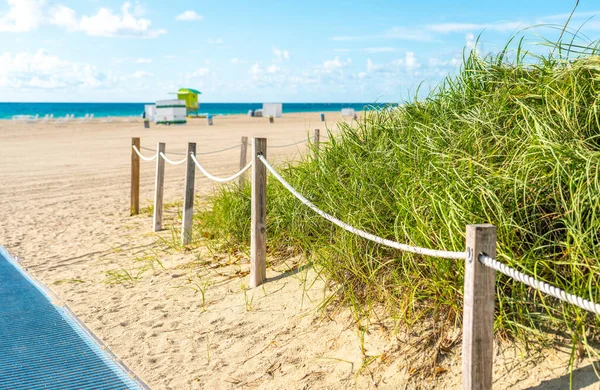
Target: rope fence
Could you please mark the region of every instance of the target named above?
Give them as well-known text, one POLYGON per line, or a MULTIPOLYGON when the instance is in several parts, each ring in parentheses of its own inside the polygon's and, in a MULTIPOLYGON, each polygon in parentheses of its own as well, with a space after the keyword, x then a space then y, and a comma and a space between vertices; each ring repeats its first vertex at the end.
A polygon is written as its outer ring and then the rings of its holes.
MULTIPOLYGON (((135 145, 132 146, 132 147, 135 152, 139 157, 140 158, 145 161, 151 161, 157 158, 158 154, 155 154, 155 155, 151 157, 147 157, 141 154, 141 153, 135 145)), ((147 149, 146 147, 145 149, 147 149)))
POLYGON ((160 157, 164 159, 165 161, 166 162, 172 165, 178 165, 182 164, 187 161, 187 157, 181 160, 177 161, 170 160, 165 154, 161 152, 160 155, 160 157))
POLYGON ((214 176, 205 170, 192 153, 190 156, 193 161, 198 169, 208 178, 213 181, 222 183, 227 182, 234 180, 240 176, 248 170, 252 166, 252 162, 249 163, 237 173, 231 176, 223 178, 218 177, 214 176))
POLYGON ((499 272, 511 278, 527 285, 537 290, 560 300, 579 307, 587 311, 600 315, 600 304, 595 303, 580 297, 568 293, 563 290, 518 271, 486 255, 480 254, 479 257, 479 261, 486 266, 499 272))
MULTIPOLYGON (((405 252, 421 255, 465 261, 463 320, 462 367, 463 377, 463 389, 491 389, 492 385, 495 295, 495 271, 499 272, 536 290, 600 316, 600 304, 572 294, 516 270, 496 260, 496 227, 488 224, 466 225, 466 251, 453 251, 425 248, 402 243, 383 238, 352 226, 320 209, 285 180, 267 160, 267 138, 253 138, 251 160, 246 164, 247 137, 242 137, 242 143, 219 151, 200 153, 195 153, 195 143, 188 144, 188 152, 185 158, 179 161, 173 161, 167 158, 164 152, 164 144, 159 144, 156 155, 147 158, 140 153, 139 137, 132 140, 132 210, 136 210, 134 203, 134 180, 137 176, 137 199, 139 203, 139 159, 151 161, 157 158, 157 192, 159 187, 159 176, 160 164, 166 162, 176 165, 188 162, 182 233, 182 243, 187 244, 191 238, 191 215, 193 207, 193 189, 195 167, 211 180, 222 183, 240 178, 240 184, 244 173, 252 167, 250 288, 255 288, 266 281, 266 198, 267 172, 283 185, 295 198, 326 220, 347 231, 368 240, 405 252), (241 146, 240 169, 235 175, 223 178, 210 175, 197 160, 196 154, 211 154, 241 146)), ((319 130, 316 128, 313 140, 315 157, 319 154, 319 130)), ((291 144, 273 146, 269 148, 282 148, 296 145, 309 141, 304 140, 291 144)))
POLYGON ((289 144, 281 145, 270 146, 270 148, 283 148, 297 145, 308 142, 308 140, 306 139, 293 143, 289 144))
POLYGON ((349 232, 374 242, 396 249, 407 252, 423 255, 443 258, 456 259, 466 259, 466 252, 457 252, 429 249, 400 243, 386 239, 377 236, 354 227, 344 222, 321 210, 296 190, 277 172, 263 156, 258 156, 258 158, 266 167, 269 171, 287 190, 304 204, 325 219, 349 232))
MULTIPOLYGON (((165 162, 171 165, 181 165, 187 162, 184 201, 184 209, 182 221, 182 243, 185 245, 190 242, 192 234, 192 222, 195 175, 196 167, 207 179, 220 183, 226 183, 238 179, 240 188, 245 182, 245 174, 253 165, 253 160, 247 163, 248 137, 243 136, 240 143, 216 150, 203 152, 196 152, 196 143, 188 143, 188 152, 169 152, 170 155, 185 156, 179 160, 173 160, 167 156, 164 143, 158 143, 156 150, 151 148, 141 146, 140 138, 136 137, 132 138, 131 173, 131 215, 139 215, 140 207, 140 160, 149 162, 156 160, 156 170, 153 219, 153 231, 162 231, 162 213, 164 178, 165 171, 164 166, 165 162), (197 159, 197 155, 210 155, 230 150, 240 148, 240 167, 238 172, 228 177, 217 177, 208 172, 197 159), (149 157, 142 154, 139 150, 145 150, 155 152, 153 156, 149 157)), ((313 140, 318 149, 319 135, 319 129, 315 129, 313 140)), ((304 140, 288 145, 281 145, 278 147, 286 147, 306 142, 309 140, 304 140)))
MULTIPOLYGON (((240 144, 236 144, 222 149, 212 151, 204 152, 196 152, 196 155, 208 155, 215 154, 230 150, 235 149, 241 146, 242 144, 241 142, 240 144)), ((187 156, 187 152, 169 152, 170 154, 183 156, 187 156)), ((150 148, 144 147, 140 148, 146 150, 150 151, 154 151, 155 150, 150 148)))

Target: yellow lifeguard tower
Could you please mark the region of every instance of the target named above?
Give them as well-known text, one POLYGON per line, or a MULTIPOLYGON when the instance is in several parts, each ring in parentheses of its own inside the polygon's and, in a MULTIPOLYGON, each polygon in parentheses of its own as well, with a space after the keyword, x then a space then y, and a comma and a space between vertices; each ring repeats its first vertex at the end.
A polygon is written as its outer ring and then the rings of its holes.
POLYGON ((198 96, 202 93, 199 91, 194 89, 188 88, 180 88, 177 93, 177 99, 185 101, 186 105, 187 112, 187 116, 198 116, 199 103, 198 96))

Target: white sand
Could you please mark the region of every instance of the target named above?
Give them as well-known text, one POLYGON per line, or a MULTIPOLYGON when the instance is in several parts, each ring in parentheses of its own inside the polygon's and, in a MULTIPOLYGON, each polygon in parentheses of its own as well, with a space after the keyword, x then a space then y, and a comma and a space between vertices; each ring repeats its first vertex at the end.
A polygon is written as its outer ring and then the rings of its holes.
MULTIPOLYGON (((166 142, 168 151, 184 152, 187 142, 197 142, 198 151, 213 151, 239 142, 242 136, 266 136, 270 145, 291 143, 302 139, 316 127, 326 133, 317 113, 288 115, 272 124, 263 119, 242 116, 216 117, 212 128, 202 118, 184 126, 142 128, 142 123, 105 122, 58 124, 17 124, 0 120, 0 144, 2 148, 0 171, 0 240, 30 271, 62 298, 89 328, 153 389, 225 389, 232 388, 317 389, 428 387, 451 388, 460 387, 460 357, 452 356, 439 363, 446 372, 435 381, 407 382, 413 370, 412 353, 420 347, 415 337, 395 334, 391 323, 370 324, 362 351, 361 336, 348 311, 319 311, 318 307, 329 294, 312 269, 284 273, 295 267, 297 259, 289 259, 268 270, 269 282, 255 290, 246 290, 248 258, 213 253, 207 248, 191 253, 161 253, 159 237, 170 239, 176 219, 176 209, 165 210, 166 230, 158 234, 151 233, 151 215, 129 216, 130 148, 132 135, 142 137, 142 146, 154 148, 157 141, 166 142), (372 364, 362 366, 364 356, 379 356, 372 364), (126 270, 136 281, 122 281, 126 270), (123 283, 111 284, 118 275, 123 283), (207 264, 198 267, 198 259, 207 264)), ((510 346, 495 358, 495 388, 563 388, 568 385, 567 354, 551 352, 542 364, 522 359, 510 346)), ((220 154, 198 157, 211 173, 225 176, 238 171, 239 150, 232 150, 220 154)), ((166 168, 165 203, 183 199, 184 165, 166 168)), ((154 163, 142 163, 141 207, 152 204, 154 163)), ((270 161, 295 158, 306 146, 269 150, 270 161)), ((584 387, 596 379, 586 360, 575 379, 584 387)), ((197 172, 196 193, 206 195, 216 188, 197 172)))

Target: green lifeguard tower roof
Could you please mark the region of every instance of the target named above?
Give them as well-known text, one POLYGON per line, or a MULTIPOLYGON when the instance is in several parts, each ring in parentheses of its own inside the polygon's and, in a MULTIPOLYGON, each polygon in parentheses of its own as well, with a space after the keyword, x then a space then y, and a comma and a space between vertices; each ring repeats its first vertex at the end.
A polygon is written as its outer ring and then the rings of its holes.
POLYGON ((202 93, 199 91, 194 89, 188 88, 180 88, 177 94, 188 94, 192 93, 193 94, 199 95, 202 93))
POLYGON ((188 115, 192 114, 197 112, 199 108, 198 96, 202 93, 197 90, 189 88, 180 88, 177 92, 172 94, 176 94, 178 99, 185 101, 188 115))

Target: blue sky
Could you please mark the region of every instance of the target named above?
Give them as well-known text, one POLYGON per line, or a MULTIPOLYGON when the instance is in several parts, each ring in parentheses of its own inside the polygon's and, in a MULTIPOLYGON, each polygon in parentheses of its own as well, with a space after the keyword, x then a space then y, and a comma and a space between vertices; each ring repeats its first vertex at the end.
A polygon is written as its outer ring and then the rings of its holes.
MULTIPOLYGON (((411 97, 420 84, 426 91, 459 68, 464 48, 470 49, 481 31, 480 52, 492 52, 503 46, 512 33, 525 27, 542 23, 564 24, 574 4, 571 0, 489 1, 352 1, 236 1, 130 0, 0 0, 0 101, 80 101, 125 102, 154 101, 181 87, 197 88, 203 92, 202 102, 249 102, 272 101, 297 102, 397 102, 411 97)), ((600 1, 581 0, 571 26, 580 27, 592 39, 600 38, 600 1)), ((534 33, 555 39, 556 31, 539 27, 534 33)), ((533 46, 540 38, 529 33, 528 44, 533 46)))

